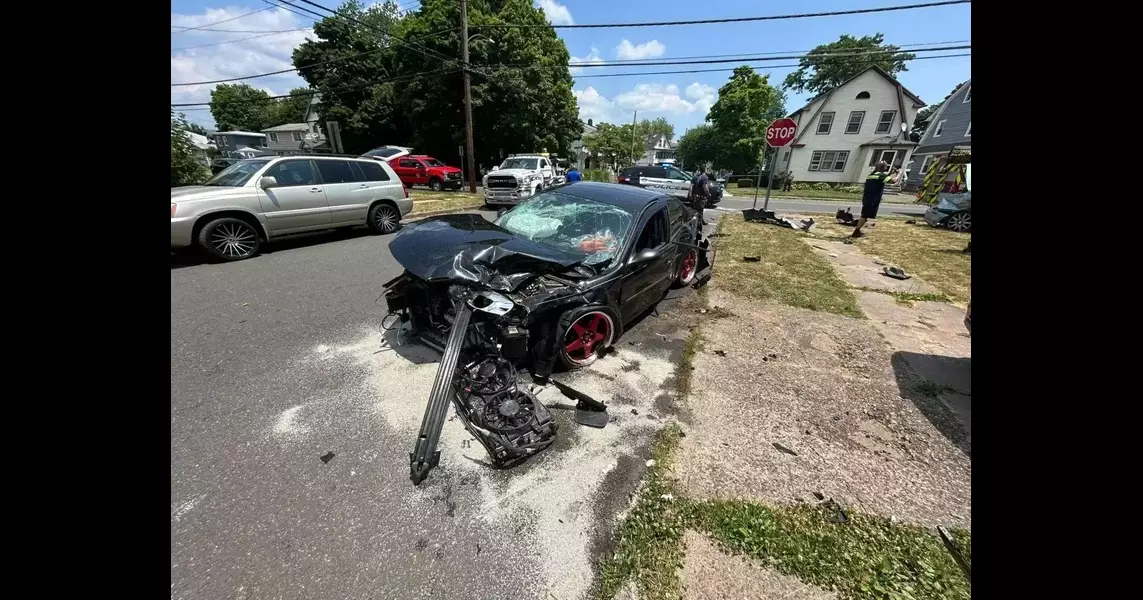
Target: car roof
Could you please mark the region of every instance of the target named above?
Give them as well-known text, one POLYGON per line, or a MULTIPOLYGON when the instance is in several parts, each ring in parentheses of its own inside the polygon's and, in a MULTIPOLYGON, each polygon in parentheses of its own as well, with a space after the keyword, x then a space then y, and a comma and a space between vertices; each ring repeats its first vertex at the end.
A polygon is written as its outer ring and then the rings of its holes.
POLYGON ((610 183, 579 181, 552 190, 566 195, 573 196, 618 207, 637 214, 647 206, 659 200, 665 200, 669 198, 663 193, 639 187, 610 183))

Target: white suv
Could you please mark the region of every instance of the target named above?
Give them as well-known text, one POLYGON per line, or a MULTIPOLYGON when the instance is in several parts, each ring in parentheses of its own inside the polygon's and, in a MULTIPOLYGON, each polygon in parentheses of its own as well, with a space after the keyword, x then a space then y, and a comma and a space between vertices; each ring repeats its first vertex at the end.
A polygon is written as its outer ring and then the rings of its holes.
POLYGON ((485 203, 489 205, 502 204, 516 204, 555 184, 556 176, 554 166, 547 157, 538 155, 516 155, 508 158, 500 165, 483 177, 485 203))
POLYGON ((389 233, 397 230, 401 218, 412 211, 413 201, 389 164, 377 160, 318 156, 256 157, 239 161, 200 185, 171 188, 171 249, 196 246, 212 258, 228 261, 246 259, 258 254, 262 241, 284 235, 317 230, 368 225, 375 233, 389 233))

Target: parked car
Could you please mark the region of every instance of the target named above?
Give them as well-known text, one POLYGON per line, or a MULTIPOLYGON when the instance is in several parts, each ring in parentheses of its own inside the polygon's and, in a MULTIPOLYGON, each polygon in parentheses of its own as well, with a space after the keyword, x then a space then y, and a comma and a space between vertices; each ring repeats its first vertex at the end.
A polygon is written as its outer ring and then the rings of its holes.
POLYGON ((398 228, 400 219, 411 211, 413 204, 396 174, 388 164, 376 160, 315 156, 290 156, 241 160, 200 185, 171 188, 171 249, 196 246, 213 259, 228 261, 245 259, 256 255, 265 240, 299 232, 366 225, 376 233, 390 233, 398 228))
POLYGON ((408 187, 416 185, 425 185, 435 191, 440 191, 445 189, 456 190, 460 189, 464 183, 461 169, 450 166, 430 156, 424 155, 402 155, 387 159, 388 163, 394 170, 402 182, 408 187))
MULTIPOLYGON (((652 166, 633 166, 622 170, 617 177, 617 182, 626 185, 632 185, 661 191, 677 198, 686 199, 689 194, 694 175, 669 164, 652 166)), ((711 196, 706 206, 712 207, 722 200, 723 188, 721 184, 711 180, 710 184, 711 196)))
POLYGON ((547 188, 552 186, 557 176, 554 165, 547 156, 536 154, 515 154, 510 156, 482 178, 486 205, 512 205, 517 204, 547 188))
POLYGON ((937 204, 928 208, 923 217, 927 223, 935 227, 943 227, 953 231, 962 232, 971 232, 971 192, 957 194, 949 194, 943 193, 939 194, 937 204))
POLYGON ((367 158, 384 161, 388 161, 394 158, 410 154, 414 149, 410 147, 396 146, 387 145, 375 148, 361 155, 361 158, 367 158))

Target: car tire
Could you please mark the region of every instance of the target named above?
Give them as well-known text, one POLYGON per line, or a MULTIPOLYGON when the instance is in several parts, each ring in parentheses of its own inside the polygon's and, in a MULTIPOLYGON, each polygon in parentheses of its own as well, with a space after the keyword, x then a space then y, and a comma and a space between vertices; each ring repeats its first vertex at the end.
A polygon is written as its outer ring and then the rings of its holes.
POLYGON ((680 262, 675 278, 674 287, 679 288, 685 287, 693 283, 697 274, 698 266, 698 250, 694 248, 686 248, 687 252, 680 262))
POLYGON ((438 192, 443 190, 443 182, 439 179, 434 178, 430 180, 429 184, 430 190, 438 192))
POLYGON ((558 353, 560 363, 567 371, 586 367, 594 363, 598 358, 616 339, 618 332, 617 326, 618 322, 614 312, 604 307, 584 307, 571 312, 568 325, 559 341, 558 353))
POLYGON ((971 232, 971 213, 966 211, 961 211, 952 214, 945 219, 945 225, 947 229, 958 232, 966 233, 971 232))
POLYGON ((229 262, 247 259, 257 255, 260 249, 261 241, 261 236, 257 228, 244 220, 231 217, 223 217, 208 222, 199 232, 197 238, 198 246, 209 257, 216 260, 229 262))
POLYGON ((379 202, 371 207, 368 216, 368 226, 375 234, 387 234, 396 231, 399 226, 400 218, 400 212, 393 206, 384 202, 379 202))

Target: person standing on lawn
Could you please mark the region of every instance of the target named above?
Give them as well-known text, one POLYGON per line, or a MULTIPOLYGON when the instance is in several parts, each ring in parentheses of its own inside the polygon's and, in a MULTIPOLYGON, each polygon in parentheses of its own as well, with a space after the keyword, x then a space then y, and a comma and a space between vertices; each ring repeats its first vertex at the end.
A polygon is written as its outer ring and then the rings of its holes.
POLYGON ((900 175, 899 171, 890 175, 888 163, 881 161, 876 164, 873 172, 865 179, 860 217, 851 237, 856 238, 864 236, 861 230, 868 219, 875 219, 881 202, 886 182, 895 183, 900 175))

